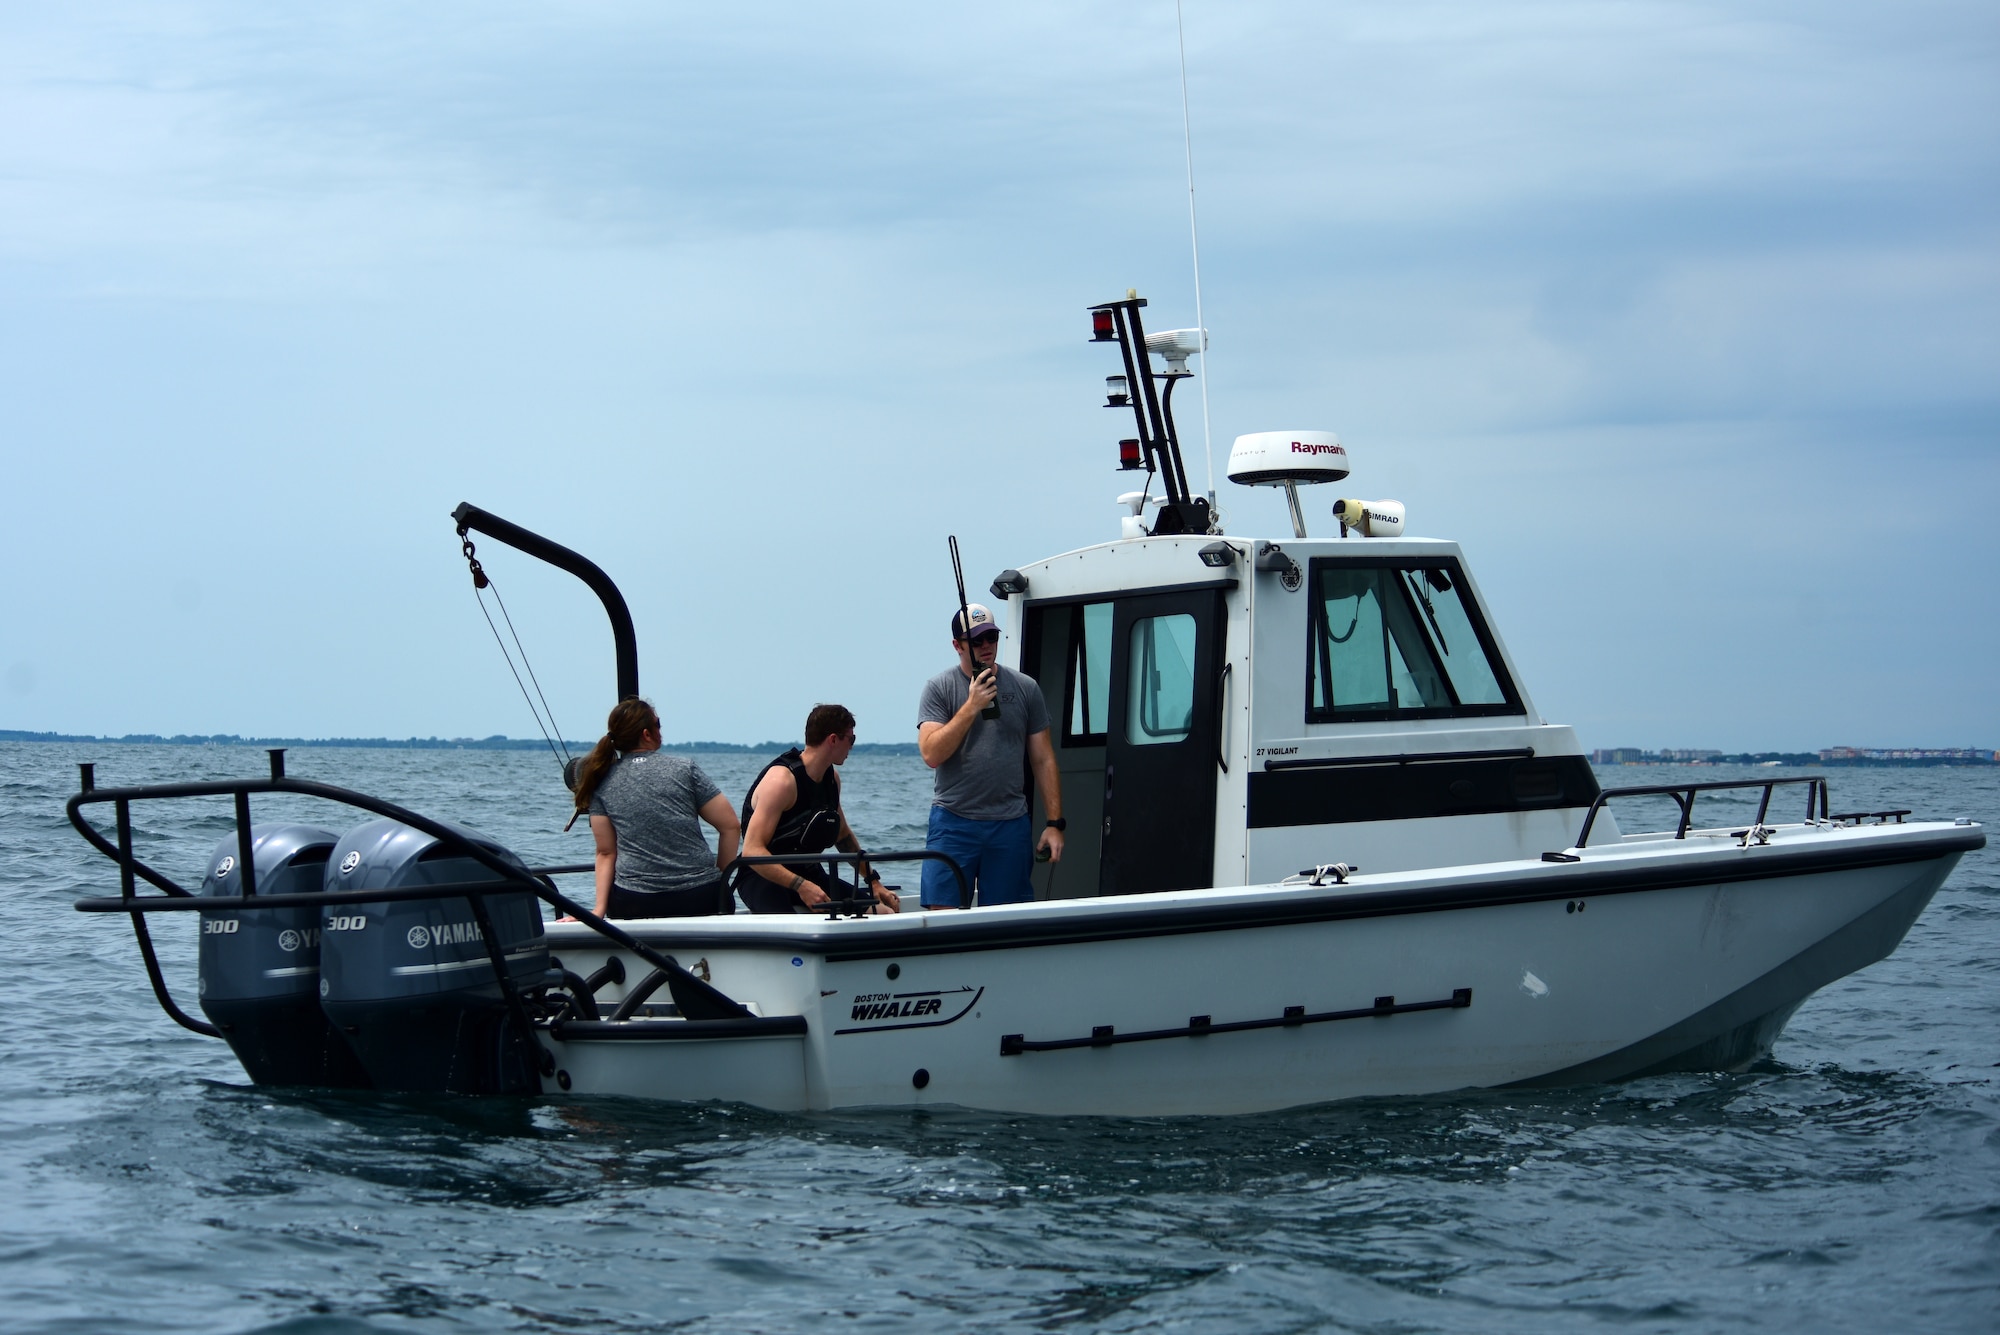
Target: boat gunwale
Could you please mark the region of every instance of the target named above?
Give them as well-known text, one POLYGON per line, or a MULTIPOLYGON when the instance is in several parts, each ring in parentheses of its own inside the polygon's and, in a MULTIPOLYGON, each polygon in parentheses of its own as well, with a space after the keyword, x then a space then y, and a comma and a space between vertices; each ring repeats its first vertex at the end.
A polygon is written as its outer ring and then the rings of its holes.
MULTIPOLYGON (((688 949, 795 951, 838 963, 1135 939, 1482 908, 1790 878, 1826 872, 1928 862, 1984 847, 1984 826, 1926 822, 1813 831, 1806 827, 1780 827, 1780 834, 1807 830, 1817 847, 1676 842, 1665 850, 1656 843, 1588 849, 1575 864, 1515 861, 1379 874, 1382 881, 1422 880, 1424 884, 1226 887, 1103 899, 1097 897, 1004 906, 968 914, 953 910, 815 923, 805 928, 757 916, 723 927, 711 919, 633 920, 624 926, 646 943, 688 949)), ((589 946, 558 925, 551 928, 551 948, 589 946)))

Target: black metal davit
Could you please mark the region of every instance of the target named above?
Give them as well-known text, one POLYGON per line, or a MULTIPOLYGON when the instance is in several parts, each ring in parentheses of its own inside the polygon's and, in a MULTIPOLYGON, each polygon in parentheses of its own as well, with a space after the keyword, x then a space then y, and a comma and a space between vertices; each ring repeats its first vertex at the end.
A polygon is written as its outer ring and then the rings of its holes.
POLYGON ((1120 442, 1121 469, 1146 469, 1149 478, 1158 471, 1167 492, 1152 529, 1153 534, 1207 534, 1212 526, 1208 499, 1191 494, 1170 407, 1174 386, 1191 374, 1183 370, 1157 374, 1152 371, 1140 311, 1149 303, 1132 292, 1126 299, 1091 307, 1094 342, 1117 342, 1121 349, 1125 375, 1109 379, 1106 407, 1131 407, 1138 434, 1135 439, 1120 442))
POLYGON ((611 622, 616 660, 617 690, 619 700, 638 697, 639 685, 635 631, 627 604, 618 588, 602 569, 579 553, 468 503, 461 503, 452 513, 461 540, 471 531, 482 533, 578 577, 598 595, 611 622))

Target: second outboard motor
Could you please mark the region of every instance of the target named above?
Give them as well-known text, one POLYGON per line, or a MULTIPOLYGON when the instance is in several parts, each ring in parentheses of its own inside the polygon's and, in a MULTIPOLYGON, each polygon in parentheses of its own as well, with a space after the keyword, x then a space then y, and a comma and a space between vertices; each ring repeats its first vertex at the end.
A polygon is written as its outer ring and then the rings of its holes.
MULTIPOLYGON (((320 909, 311 907, 200 913, 199 1002, 256 1084, 366 1089, 369 1079, 320 1006, 320 909)), ((320 892, 327 860, 339 837, 330 831, 300 824, 253 831, 254 896, 320 892)), ((216 845, 200 893, 203 897, 241 897, 243 878, 234 834, 216 845)))
MULTIPOLYGON (((458 897, 326 906, 322 911, 321 1005, 368 1072, 376 1088, 395 1091, 504 1094, 540 1092, 539 1047, 515 1022, 469 899, 458 897)), ((391 819, 356 827, 340 839, 325 867, 324 888, 330 892, 500 880, 487 866, 427 834, 391 819)), ((509 977, 522 993, 550 983, 550 961, 537 897, 523 891, 482 896, 509 977)), ((466 839, 518 869, 520 859, 484 837, 452 827, 466 839)))

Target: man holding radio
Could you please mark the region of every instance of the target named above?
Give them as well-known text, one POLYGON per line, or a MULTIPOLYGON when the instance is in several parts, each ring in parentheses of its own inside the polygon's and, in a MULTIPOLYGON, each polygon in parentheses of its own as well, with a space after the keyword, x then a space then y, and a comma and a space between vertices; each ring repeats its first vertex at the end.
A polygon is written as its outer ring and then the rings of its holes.
MULTIPOLYGON (((1038 846, 1055 862, 1062 858, 1064 829, 1059 778, 1045 699, 1036 680, 996 663, 1000 630, 985 605, 972 604, 952 616, 952 641, 959 663, 926 683, 919 702, 918 735, 922 758, 935 772, 935 787, 925 848, 950 855, 978 887, 978 901, 982 906, 1032 901, 1030 874, 1038 846), (1038 841, 1031 836, 1029 804, 1023 778, 1024 758, 1048 817, 1038 841)), ((958 884, 945 864, 927 860, 922 869, 921 902, 925 909, 959 907, 958 884)))

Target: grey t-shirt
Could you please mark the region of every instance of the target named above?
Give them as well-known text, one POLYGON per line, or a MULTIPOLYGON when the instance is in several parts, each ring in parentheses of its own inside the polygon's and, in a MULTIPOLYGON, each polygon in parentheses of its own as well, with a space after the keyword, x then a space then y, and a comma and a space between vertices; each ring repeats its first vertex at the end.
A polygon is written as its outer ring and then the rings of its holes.
MULTIPOLYGON (((1026 738, 1049 728, 1048 708, 1037 681, 1002 665, 997 668, 999 719, 976 718, 959 750, 935 770, 934 803, 963 818, 988 821, 1012 820, 1028 813, 1023 774, 1026 738)), ((926 682, 920 700, 917 722, 948 723, 969 698, 970 681, 956 665, 926 682)))
POLYGON ((658 751, 626 755, 612 767, 596 789, 588 808, 589 814, 608 816, 618 839, 614 883, 632 891, 650 892, 692 889, 713 883, 719 874, 698 817, 698 810, 721 792, 702 770, 686 758, 658 751))

